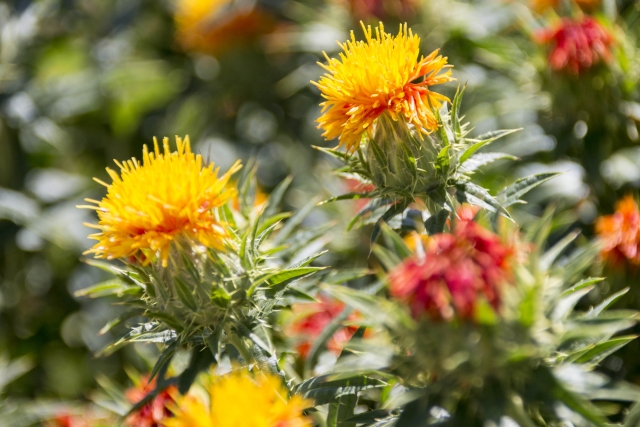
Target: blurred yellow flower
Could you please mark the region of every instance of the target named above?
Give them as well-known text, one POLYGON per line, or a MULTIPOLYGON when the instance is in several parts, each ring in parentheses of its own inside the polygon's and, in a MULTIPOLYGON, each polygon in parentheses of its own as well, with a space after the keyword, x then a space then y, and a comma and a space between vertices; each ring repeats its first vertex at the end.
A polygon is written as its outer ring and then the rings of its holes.
POLYGON ((328 72, 313 84, 319 88, 325 101, 320 104, 323 108, 318 127, 324 130, 323 136, 328 139, 340 137, 340 145, 345 145, 349 153, 358 148, 363 133, 372 131, 373 124, 380 115, 387 113, 395 120, 404 119, 423 134, 437 129, 438 125, 432 108, 439 108, 443 101, 448 101, 448 97, 431 91, 429 87, 453 80, 446 57, 438 56, 438 49, 425 57, 419 57, 420 38, 403 24, 395 37, 385 31, 381 22, 373 35, 371 27, 362 25, 367 41, 356 41, 353 31, 350 40, 340 45, 344 52, 340 54, 340 59, 330 58, 325 54, 328 65, 319 64, 328 72))
POLYGON ((143 164, 134 158, 122 163, 116 162, 120 168, 120 175, 107 167, 107 171, 113 181, 110 185, 95 179, 109 190, 102 201, 86 199, 98 206, 82 206, 97 210, 99 220, 98 225, 86 224, 101 231, 88 237, 99 241, 87 253, 93 253, 98 258, 112 259, 130 257, 141 251, 148 263, 158 251, 164 267, 167 265, 171 242, 180 237, 193 238, 207 247, 221 249, 227 233, 212 210, 223 205, 236 196, 236 188, 227 188, 228 179, 241 167, 238 161, 226 174, 218 178, 218 168, 214 169, 213 162, 204 167, 202 155, 192 153, 188 136, 183 140, 177 137, 177 152, 171 152, 168 137, 163 140, 164 154, 160 150, 157 139, 154 139, 154 152, 150 153, 145 145, 143 151, 143 164))
POLYGON ((274 19, 267 13, 256 7, 253 2, 235 2, 231 0, 178 0, 174 16, 176 27, 176 36, 179 44, 186 50, 198 51, 212 53, 219 53, 232 46, 249 42, 259 36, 272 30, 275 24, 274 19))
POLYGON ((178 398, 173 417, 164 421, 166 427, 311 427, 311 422, 301 413, 304 409, 312 406, 312 402, 295 395, 288 399, 288 392, 282 383, 281 379, 272 375, 260 373, 252 377, 245 369, 212 380, 206 387, 207 403, 193 394, 178 398))

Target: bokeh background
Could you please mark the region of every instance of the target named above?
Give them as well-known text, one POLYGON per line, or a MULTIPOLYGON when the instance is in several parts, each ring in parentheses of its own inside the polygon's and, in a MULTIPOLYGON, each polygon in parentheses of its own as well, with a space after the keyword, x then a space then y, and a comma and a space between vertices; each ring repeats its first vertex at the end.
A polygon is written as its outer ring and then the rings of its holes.
MULTIPOLYGON (((108 356, 95 356, 114 336, 98 333, 121 309, 102 300, 73 297, 76 291, 109 277, 80 259, 91 242, 82 223, 94 221, 93 212, 76 208, 85 197, 100 199, 105 191, 92 177, 108 180, 104 167, 115 167, 113 160, 138 156, 154 136, 190 135, 194 148, 226 170, 236 158, 257 159, 260 190, 266 193, 289 174, 295 178, 285 201, 291 209, 302 208, 311 198, 348 191, 350 183, 331 174, 332 162, 311 146, 335 146, 335 141, 324 141, 314 123, 320 112, 320 93, 308 82, 321 76, 322 51, 334 56, 352 28, 361 40, 360 21, 374 25, 381 20, 392 34, 403 21, 422 38, 423 54, 439 48, 454 66, 453 75, 466 89, 462 110, 476 134, 502 128, 523 128, 500 142, 498 150, 519 157, 519 162, 498 162, 483 170, 482 184, 495 190, 521 176, 544 171, 561 171, 563 175, 539 187, 515 213, 521 223, 541 214, 549 204, 556 207, 558 236, 574 227, 589 237, 598 216, 612 213, 616 200, 640 187, 640 96, 637 85, 640 74, 640 2, 625 0, 467 0, 21 0, 0 1, 0 387, 4 401, 87 402, 106 380, 126 386, 129 370, 146 371, 155 349, 131 346, 108 356), (602 33, 571 29, 557 33, 562 24, 594 19, 602 33), (584 59, 576 70, 553 56, 563 54, 584 59)), ((334 224, 327 238, 335 252, 329 263, 351 266, 367 265, 366 234, 345 232, 345 224, 334 224)), ((640 383, 640 348, 606 360, 603 367, 613 375, 640 383)), ((342 202, 314 212, 307 221, 325 224, 329 217, 346 217, 356 211, 352 202, 342 202)), ((636 280, 635 268, 624 269, 593 296, 594 300, 636 280)), ((625 303, 640 309, 640 289, 625 303)), ((458 84, 437 89, 452 97, 458 84)))

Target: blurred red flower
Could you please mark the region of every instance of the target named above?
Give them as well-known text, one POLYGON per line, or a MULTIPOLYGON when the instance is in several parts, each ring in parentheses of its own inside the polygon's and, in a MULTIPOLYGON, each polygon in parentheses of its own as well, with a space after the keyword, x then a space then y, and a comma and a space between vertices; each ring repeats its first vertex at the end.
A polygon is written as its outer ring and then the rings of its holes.
POLYGON ((578 74, 603 60, 607 62, 613 58, 610 49, 614 42, 614 38, 608 30, 591 17, 587 16, 574 20, 565 18, 558 24, 551 28, 544 29, 538 32, 535 37, 538 42, 552 45, 548 60, 550 66, 556 71, 567 70, 574 74, 578 74))
MULTIPOLYGON (((350 178, 346 178, 344 181, 347 191, 351 193, 365 193, 373 191, 376 187, 372 184, 364 183, 356 179, 350 178)), ((361 198, 355 200, 355 207, 357 213, 362 209, 368 204, 371 199, 369 198, 361 198)))
POLYGON ((357 20, 370 20, 374 19, 381 20, 387 20, 392 18, 409 19, 415 16, 420 3, 415 0, 341 0, 347 3, 350 14, 357 20))
POLYGON ((66 413, 58 415, 50 422, 44 425, 48 427, 91 427, 87 420, 83 417, 66 413))
MULTIPOLYGON (((164 420, 172 415, 173 413, 167 408, 175 402, 171 395, 177 395, 177 390, 173 385, 162 391, 137 411, 126 418, 125 425, 129 427, 164 427, 164 420)), ((148 377, 142 379, 139 385, 129 389, 124 393, 127 399, 134 404, 140 401, 150 392, 155 389, 156 383, 155 379, 148 383, 148 377)))
POLYGON ((425 241, 425 257, 415 256, 407 259, 389 274, 391 295, 409 304, 413 317, 418 318, 425 313, 435 320, 449 320, 456 316, 465 319, 473 319, 479 298, 484 298, 497 312, 501 302, 500 287, 511 280, 510 263, 513 252, 512 248, 502 243, 499 237, 473 221, 475 210, 466 207, 459 212, 460 219, 454 224, 453 232, 438 234, 425 241))
MULTIPOLYGON (((321 295, 318 298, 320 302, 304 303, 300 303, 292 305, 292 310, 294 314, 294 320, 290 326, 288 332, 293 336, 299 340, 297 349, 302 358, 306 358, 313 345, 316 338, 321 335, 324 330, 332 321, 336 317, 344 310, 345 306, 343 303, 327 296, 321 295)), ((345 345, 355 333, 358 328, 354 326, 348 326, 338 330, 329 341, 327 345, 328 349, 335 354, 339 355, 345 345)), ((353 313, 347 318, 347 321, 356 319, 357 315, 353 313)))
POLYGON ((626 260, 636 265, 640 264, 640 212, 637 204, 632 195, 629 195, 617 202, 614 214, 601 217, 596 221, 595 230, 604 245, 602 251, 603 258, 608 262, 620 264, 626 260))

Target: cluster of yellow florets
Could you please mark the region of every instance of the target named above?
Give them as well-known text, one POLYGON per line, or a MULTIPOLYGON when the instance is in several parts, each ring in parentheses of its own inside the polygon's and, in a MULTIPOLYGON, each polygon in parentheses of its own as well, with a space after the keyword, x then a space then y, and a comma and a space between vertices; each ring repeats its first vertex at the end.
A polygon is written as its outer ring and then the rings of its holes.
POLYGON ((296 395, 289 398, 288 393, 280 378, 268 374, 260 373, 253 376, 245 371, 239 371, 217 378, 213 378, 205 388, 205 399, 192 395, 178 398, 173 418, 165 420, 165 427, 311 427, 311 422, 301 413, 304 409, 310 407, 313 403, 296 395))
POLYGON ((420 38, 404 25, 395 36, 385 32, 381 22, 373 35, 372 28, 363 26, 366 41, 357 41, 352 31, 350 41, 340 45, 343 51, 338 59, 326 57, 327 65, 320 64, 328 71, 318 82, 311 82, 318 87, 326 100, 321 104, 323 113, 318 120, 319 125, 324 131, 323 136, 328 139, 340 137, 340 144, 346 146, 348 152, 353 152, 359 145, 363 133, 372 131, 376 119, 387 112, 395 120, 402 119, 411 124, 421 133, 427 133, 439 127, 432 109, 440 107, 447 97, 431 91, 429 87, 453 80, 447 58, 439 55, 437 50, 425 57, 419 57, 420 38))
POLYGON ((134 256, 141 251, 147 262, 154 258, 156 253, 160 254, 163 265, 167 264, 172 242, 181 237, 194 240, 207 247, 222 249, 227 232, 223 224, 217 219, 214 210, 236 197, 236 189, 227 187, 228 180, 240 167, 238 162, 225 174, 218 178, 218 170, 213 164, 205 165, 202 156, 192 153, 188 137, 183 140, 177 137, 177 152, 171 152, 167 137, 163 142, 164 153, 160 149, 156 139, 152 153, 144 146, 142 164, 134 158, 118 164, 121 173, 106 169, 113 181, 109 184, 96 180, 107 187, 107 195, 100 201, 87 199, 98 206, 89 206, 97 211, 99 219, 98 225, 87 224, 101 231, 90 236, 99 242, 86 253, 92 253, 99 258, 113 259, 134 256))

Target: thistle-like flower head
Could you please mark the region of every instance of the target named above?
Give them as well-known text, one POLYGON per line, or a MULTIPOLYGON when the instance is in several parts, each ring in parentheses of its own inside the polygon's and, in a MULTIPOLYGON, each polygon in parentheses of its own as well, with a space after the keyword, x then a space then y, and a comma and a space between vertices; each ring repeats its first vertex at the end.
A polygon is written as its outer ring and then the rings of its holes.
POLYGON ((325 54, 328 63, 322 67, 328 72, 317 82, 311 82, 318 87, 326 100, 322 103, 323 113, 317 121, 324 131, 323 136, 328 139, 340 137, 340 145, 346 146, 348 152, 353 152, 358 148, 363 134, 372 131, 378 117, 386 112, 395 120, 403 120, 413 125, 420 133, 427 133, 438 128, 438 123, 432 109, 439 108, 448 98, 429 89, 433 86, 453 80, 446 57, 439 56, 437 50, 425 57, 419 57, 420 38, 407 29, 407 24, 401 25, 397 36, 386 33, 381 22, 373 34, 372 28, 363 26, 366 41, 357 41, 352 31, 351 40, 339 45, 343 48, 340 59, 330 58, 325 54))
POLYGON ((577 74, 588 69, 602 61, 609 62, 613 57, 610 49, 614 43, 614 38, 608 30, 593 18, 587 16, 576 20, 565 18, 557 25, 539 32, 536 37, 539 42, 551 45, 551 49, 548 61, 551 68, 557 71, 566 70, 573 74, 577 74))
POLYGON ((281 379, 273 375, 260 373, 253 376, 246 371, 242 370, 214 379, 206 387, 207 402, 190 395, 178 399, 174 412, 174 417, 163 422, 166 427, 193 427, 197 426, 208 427, 311 427, 311 422, 301 413, 305 408, 310 407, 313 403, 295 395, 288 398, 288 390, 284 387, 281 379))
POLYGON ((168 261, 171 243, 181 237, 192 239, 209 248, 222 249, 227 234, 222 223, 217 219, 214 210, 235 197, 236 189, 226 187, 229 179, 240 167, 238 162, 225 174, 219 177, 213 163, 206 165, 201 155, 192 153, 188 137, 183 140, 177 137, 177 152, 170 151, 168 137, 163 140, 164 152, 160 150, 157 140, 154 141, 154 151, 150 153, 145 145, 143 152, 143 162, 133 159, 118 164, 121 173, 106 169, 113 181, 111 185, 98 181, 107 187, 107 195, 100 201, 87 199, 98 206, 87 206, 96 210, 99 218, 98 225, 88 225, 101 230, 91 237, 99 242, 85 253, 93 253, 98 258, 114 259, 135 256, 141 251, 147 262, 153 259, 158 252, 165 267, 168 261))
POLYGON ((466 319, 473 319, 480 297, 495 309, 499 310, 501 299, 501 286, 509 281, 510 274, 509 263, 512 250, 501 242, 498 236, 483 228, 472 220, 472 211, 468 209, 461 211, 461 218, 455 225, 453 232, 438 234, 427 240, 424 257, 412 257, 407 259, 390 274, 391 292, 393 296, 408 303, 414 316, 418 318, 425 313, 436 319, 448 320, 456 316, 466 319))

